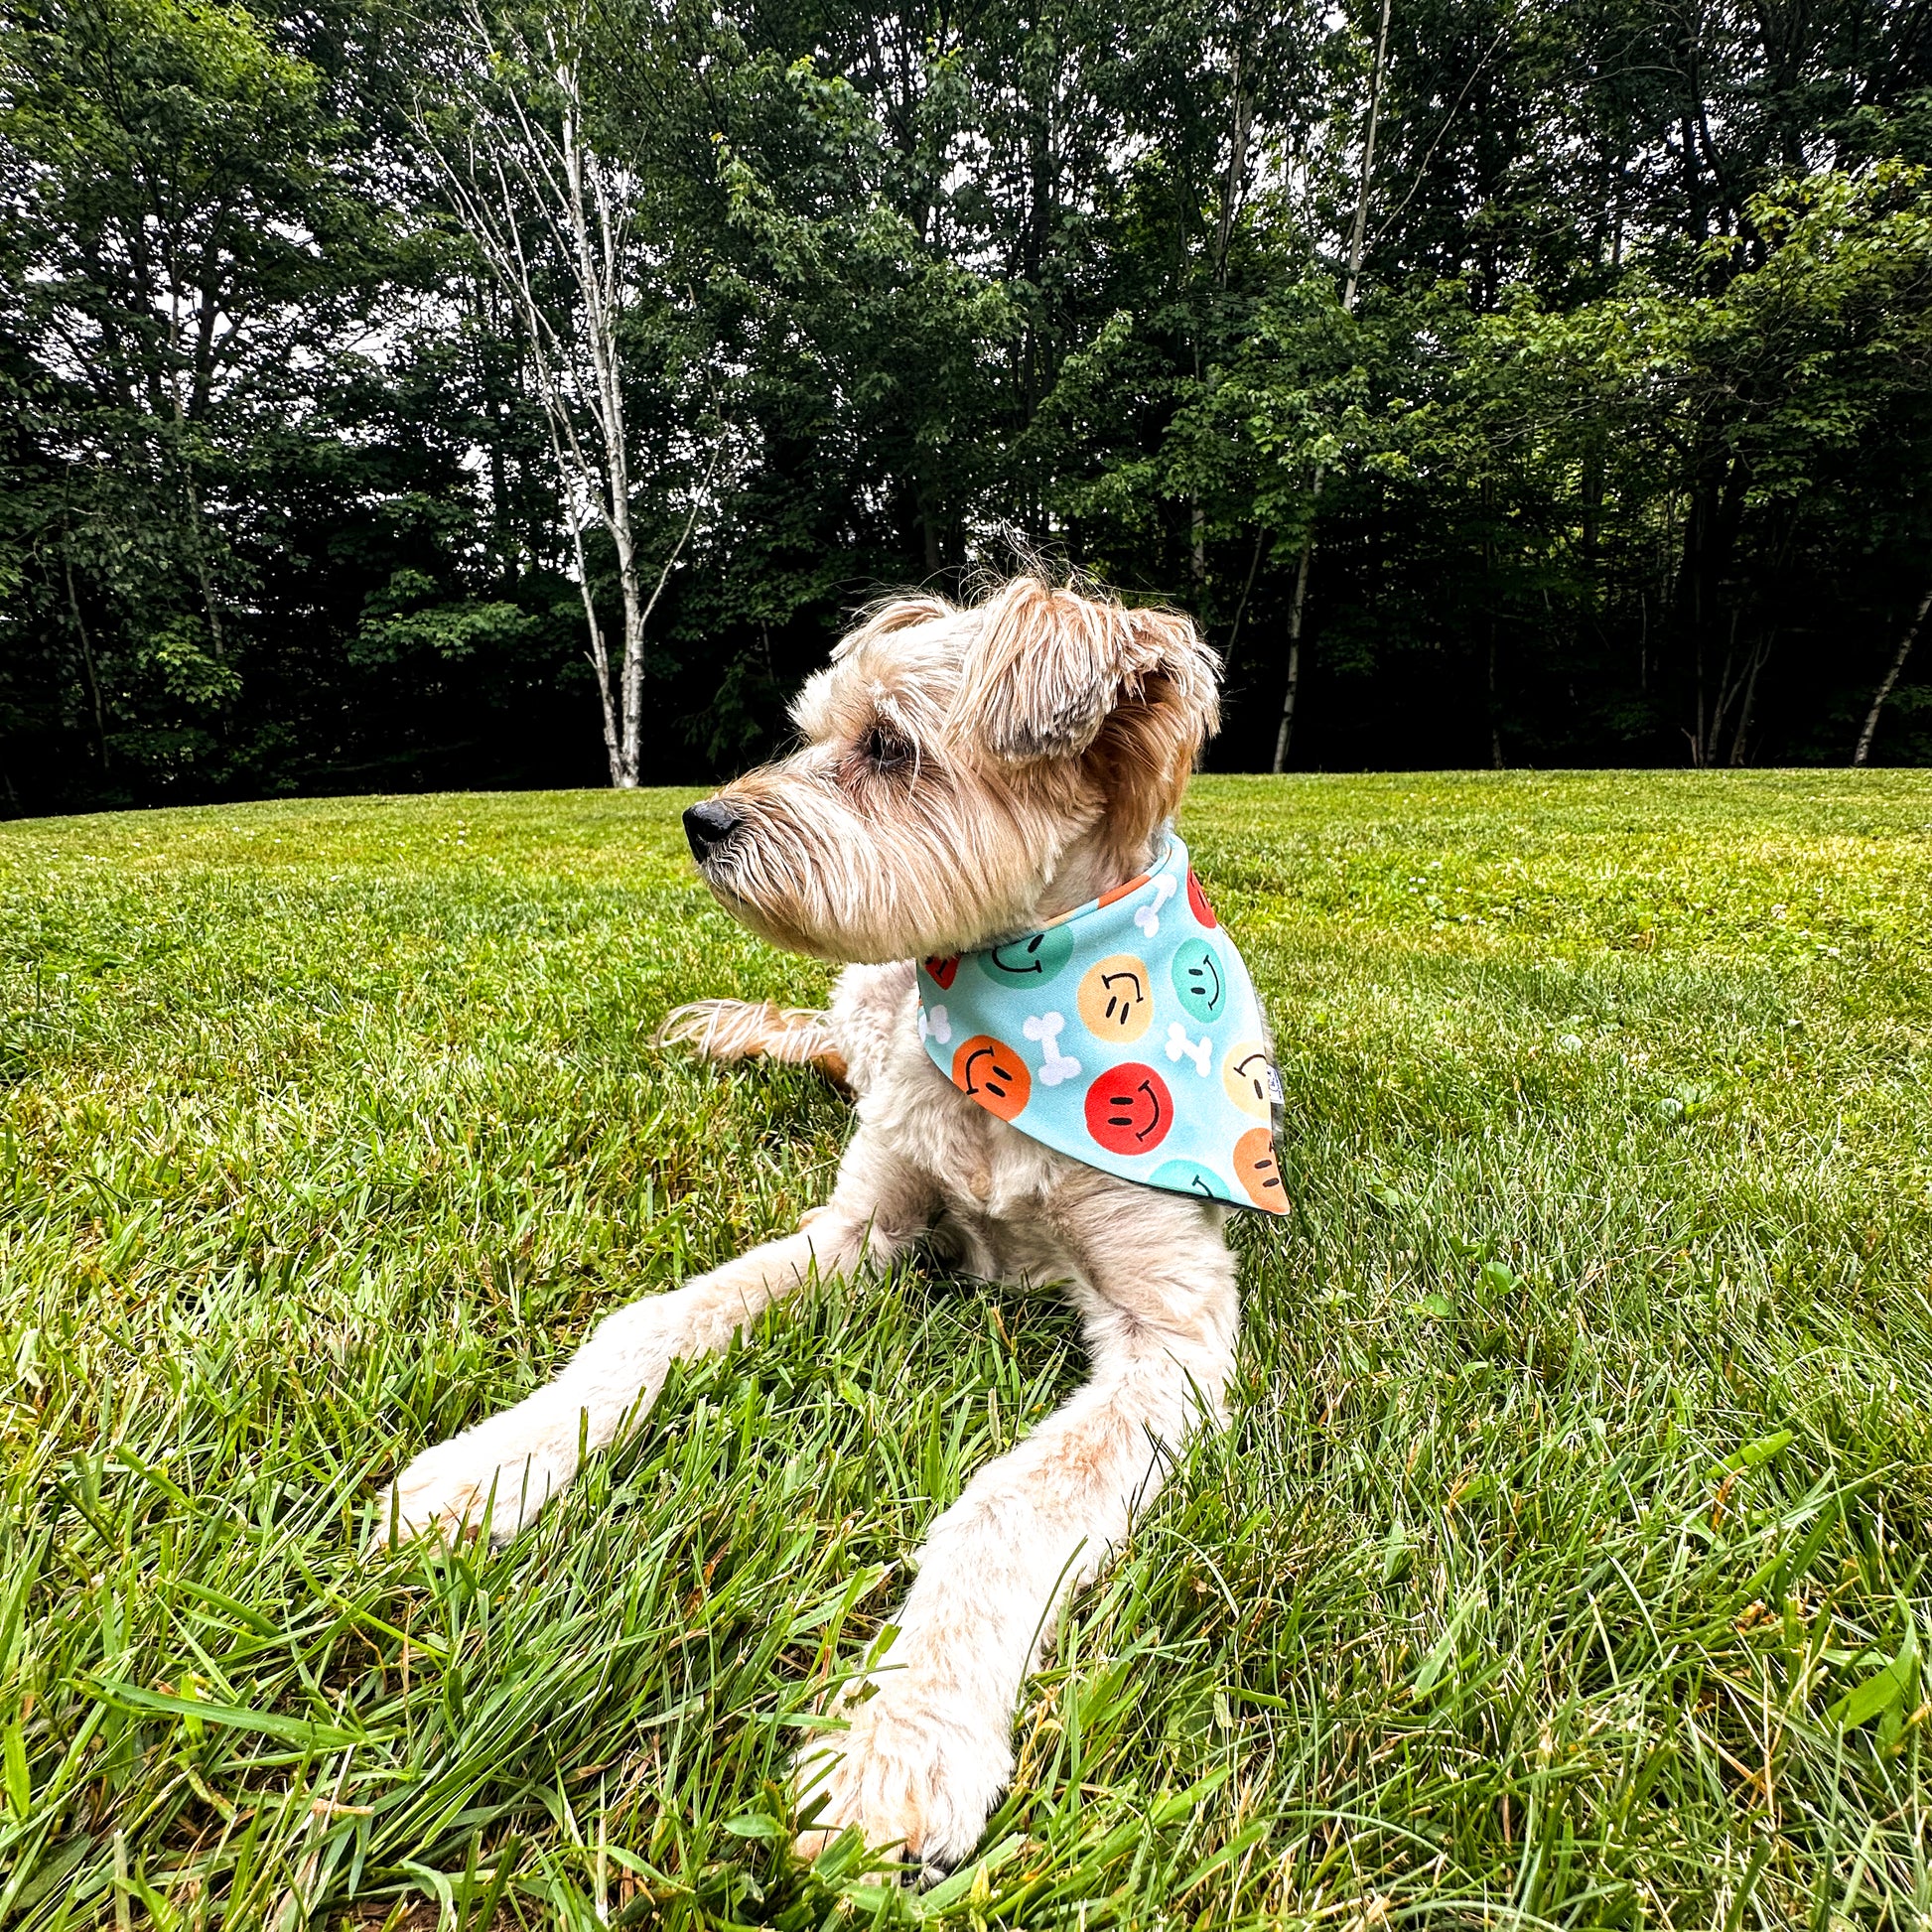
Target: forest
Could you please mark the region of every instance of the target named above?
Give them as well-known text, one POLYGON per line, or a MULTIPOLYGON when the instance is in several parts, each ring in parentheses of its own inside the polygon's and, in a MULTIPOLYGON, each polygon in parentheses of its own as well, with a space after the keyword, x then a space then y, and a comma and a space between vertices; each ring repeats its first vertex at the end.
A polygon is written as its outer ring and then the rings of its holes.
POLYGON ((311 792, 706 781, 781 743, 788 695, 868 599, 908 583, 957 591, 1028 556, 1192 612, 1226 661, 1226 726, 1210 761, 1222 770, 1932 762, 1932 5, 1926 0, 1363 0, 1284 11, 1233 0, 3 0, 0 22, 0 815, 311 792))

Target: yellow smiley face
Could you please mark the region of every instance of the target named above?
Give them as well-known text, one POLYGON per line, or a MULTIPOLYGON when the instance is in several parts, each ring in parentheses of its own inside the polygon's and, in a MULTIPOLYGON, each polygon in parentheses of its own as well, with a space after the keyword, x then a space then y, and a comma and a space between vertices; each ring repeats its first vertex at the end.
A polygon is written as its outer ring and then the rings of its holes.
POLYGON ((1142 960, 1131 955, 1114 955, 1093 965, 1081 979, 1076 1003, 1083 1025, 1094 1037, 1110 1044, 1136 1041, 1146 1034, 1154 1018, 1150 971, 1142 960))
POLYGON ((1253 1118, 1266 1121, 1271 1118, 1272 1081, 1270 1060, 1265 1047, 1260 1040, 1246 1040, 1237 1043, 1226 1056, 1222 1070, 1224 1090, 1236 1107, 1253 1118))

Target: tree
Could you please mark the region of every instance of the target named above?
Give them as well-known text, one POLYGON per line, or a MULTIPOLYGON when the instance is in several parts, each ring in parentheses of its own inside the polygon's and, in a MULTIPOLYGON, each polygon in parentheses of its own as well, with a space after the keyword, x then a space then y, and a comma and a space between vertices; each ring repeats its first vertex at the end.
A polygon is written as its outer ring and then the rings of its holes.
POLYGON ((250 445, 287 399, 292 371, 360 307, 364 209, 331 165, 334 133, 320 109, 315 72, 274 43, 244 8, 169 0, 61 0, 8 20, 0 44, 0 143, 19 279, 10 281, 8 331, 18 348, 22 437, 10 491, 11 531, 38 647, 77 667, 100 780, 122 763, 153 772, 246 761, 229 720, 242 669, 231 615, 247 596, 247 567, 235 539, 248 514, 250 445))
POLYGON ((1710 762, 1932 757, 1932 691, 1911 628, 1932 529, 1925 177, 1932 160, 1932 43, 1907 0, 1663 11, 1618 0, 1419 0, 1287 15, 1232 0, 862 1, 471 0, 453 16, 339 0, 279 12, 245 0, 0 0, 0 810, 304 788, 701 778, 761 756, 851 609, 886 584, 957 578, 1005 557, 1005 533, 1197 615, 1229 656, 1221 763, 1710 762))
POLYGON ((590 19, 574 4, 527 16, 489 15, 470 0, 436 90, 417 109, 418 136, 461 223, 509 300, 529 350, 531 376, 548 430, 598 684, 611 782, 624 788, 640 783, 646 628, 705 505, 727 441, 701 364, 689 376, 683 424, 668 427, 650 465, 641 464, 628 406, 622 343, 654 275, 658 303, 669 305, 662 274, 671 250, 641 232, 641 186, 632 173, 598 146, 589 82, 590 19), (633 495, 645 466, 661 485, 683 466, 698 473, 684 479, 685 512, 648 589, 633 495), (616 686, 584 541, 589 521, 601 528, 614 547, 622 612, 622 638, 616 686))

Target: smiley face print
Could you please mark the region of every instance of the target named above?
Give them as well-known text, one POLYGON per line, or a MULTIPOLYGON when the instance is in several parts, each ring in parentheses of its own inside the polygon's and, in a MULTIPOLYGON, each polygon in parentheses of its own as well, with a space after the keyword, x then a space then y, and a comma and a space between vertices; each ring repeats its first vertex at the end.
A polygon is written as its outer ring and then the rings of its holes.
POLYGON ((1225 1057, 1222 1069, 1223 1087, 1228 1097, 1242 1112, 1262 1121, 1270 1120, 1273 1097, 1278 1080, 1262 1041, 1249 1039, 1237 1043, 1225 1057))
POLYGON ((1084 1106, 1086 1130, 1096 1144, 1112 1154, 1131 1156, 1151 1152, 1165 1140, 1173 1122, 1173 1103, 1170 1090, 1156 1069, 1143 1063, 1125 1062, 1100 1075, 1088 1088, 1084 1106))
POLYGON ((1186 1012, 1199 1024, 1206 1025, 1218 1020, 1227 1009, 1230 995, 1229 981, 1221 961, 1213 946, 1201 937, 1190 937, 1175 948, 1171 972, 1173 988, 1186 1012))
POLYGON ((1272 1134, 1268 1128, 1258 1127, 1241 1135, 1235 1145, 1233 1155, 1236 1179, 1256 1205, 1274 1212, 1287 1212, 1285 1187, 1279 1169, 1272 1134))
POLYGON ((963 1042, 954 1054, 951 1076, 954 1084, 981 1106, 1011 1123, 1024 1111, 1031 1097, 1032 1077, 1024 1058, 993 1036, 979 1034, 963 1042))
POLYGON ((1194 1194, 1202 1198, 1227 1202, 1233 1199, 1224 1180, 1205 1166, 1192 1161, 1174 1160, 1166 1163, 1149 1177, 1150 1184, 1173 1191, 1194 1194))
POLYGON ((1172 834, 1154 867, 1069 912, 997 944, 920 958, 914 975, 920 1051, 938 1080, 1045 1149, 1131 1183, 1199 1204, 1205 1221, 1232 1211, 1287 1212, 1287 1187, 1271 1131, 1285 1104, 1266 1020, 1240 951, 1188 868, 1185 846, 1172 834))
POLYGON ((1062 925, 1038 931, 977 954, 979 966, 988 979, 1001 986, 1029 990, 1046 985, 1066 966, 1075 945, 1071 931, 1062 925))
POLYGON ((1091 966, 1080 982, 1077 1003, 1081 1021, 1094 1037, 1106 1042, 1132 1043, 1146 1034, 1154 1018, 1151 975, 1146 963, 1136 956, 1118 953, 1091 966))

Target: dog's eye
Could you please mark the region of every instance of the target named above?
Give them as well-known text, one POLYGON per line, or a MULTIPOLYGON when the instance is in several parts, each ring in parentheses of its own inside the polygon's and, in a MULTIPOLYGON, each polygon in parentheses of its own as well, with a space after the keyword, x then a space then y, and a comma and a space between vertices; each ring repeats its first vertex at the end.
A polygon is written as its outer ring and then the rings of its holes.
POLYGON ((909 765, 914 761, 915 752, 910 742, 887 726, 874 724, 864 735, 859 748, 862 757, 873 768, 884 771, 896 770, 909 765))

